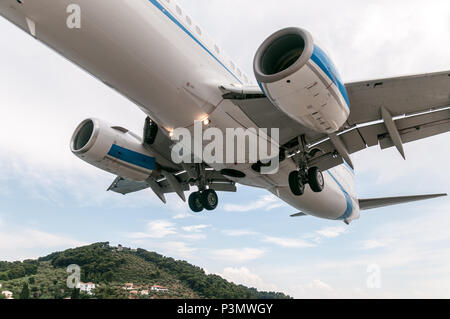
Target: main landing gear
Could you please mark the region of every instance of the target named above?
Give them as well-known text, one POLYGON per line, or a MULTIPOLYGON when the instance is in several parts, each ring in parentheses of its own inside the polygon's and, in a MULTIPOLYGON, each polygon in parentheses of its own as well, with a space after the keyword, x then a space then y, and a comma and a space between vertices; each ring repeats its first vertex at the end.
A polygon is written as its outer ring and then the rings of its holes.
POLYGON ((196 164, 192 166, 184 165, 185 168, 190 177, 190 185, 198 187, 198 191, 193 193, 189 196, 188 203, 191 210, 196 213, 202 212, 204 210, 211 211, 215 210, 218 206, 219 202, 218 196, 215 190, 211 188, 210 183, 207 178, 206 171, 206 167, 203 163, 201 164, 196 164))
POLYGON ((306 184, 309 184, 313 192, 318 193, 322 192, 325 186, 323 174, 318 167, 308 167, 308 158, 313 157, 316 150, 309 151, 306 146, 305 136, 301 136, 299 139, 299 143, 300 151, 294 158, 298 166, 298 170, 294 171, 289 174, 289 186, 291 191, 294 195, 299 196, 303 195, 305 191, 306 184))
POLYGON ((307 170, 305 169, 301 169, 298 171, 294 171, 290 173, 289 178, 289 184, 291 192, 296 196, 300 196, 304 194, 306 184, 309 184, 313 192, 320 193, 324 188, 324 179, 322 174, 317 167, 312 167, 307 170))
POLYGON ((194 212, 199 213, 205 209, 209 211, 215 210, 218 205, 218 197, 216 191, 212 189, 207 189, 207 190, 195 192, 190 195, 188 200, 190 209, 194 212))

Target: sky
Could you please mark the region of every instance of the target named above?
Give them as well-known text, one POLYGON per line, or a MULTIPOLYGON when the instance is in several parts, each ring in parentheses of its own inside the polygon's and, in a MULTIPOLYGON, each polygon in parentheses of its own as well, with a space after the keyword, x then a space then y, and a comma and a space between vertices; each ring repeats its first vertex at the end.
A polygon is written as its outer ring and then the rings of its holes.
MULTIPOLYGON (((144 116, 135 105, 0 17, 0 260, 20 260, 42 256, 55 251, 101 241, 154 251, 201 266, 209 273, 216 273, 231 281, 260 289, 281 291, 297 298, 450 298, 450 200, 446 198, 364 212, 359 220, 348 226, 340 222, 317 219, 312 217, 289 218, 296 211, 263 190, 239 186, 238 194, 220 193, 220 206, 215 212, 196 215, 175 195, 168 196, 168 204, 164 205, 149 190, 126 196, 105 192, 115 177, 83 162, 70 153, 69 142, 74 128, 85 118, 98 117, 141 134, 144 116), (369 284, 375 273, 379 280, 375 286, 369 284)), ((182 7, 248 74, 252 74, 252 61, 257 48, 267 36, 285 26, 305 27, 331 54, 345 82, 428 72, 450 70, 450 3, 446 1, 299 1, 178 0, 182 7)), ((449 133, 405 145, 406 162, 395 149, 381 150, 376 147, 354 154, 357 193, 360 198, 450 192, 449 133)))

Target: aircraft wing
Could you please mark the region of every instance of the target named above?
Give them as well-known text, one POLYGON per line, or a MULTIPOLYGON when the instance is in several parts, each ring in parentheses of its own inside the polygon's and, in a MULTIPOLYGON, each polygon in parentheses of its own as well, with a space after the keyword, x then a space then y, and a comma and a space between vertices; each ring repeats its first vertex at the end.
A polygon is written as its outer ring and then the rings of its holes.
POLYGON ((312 160, 312 164, 324 170, 340 165, 345 161, 352 166, 350 154, 360 151, 366 148, 378 145, 383 149, 395 146, 404 158, 403 144, 450 131, 450 71, 436 73, 352 83, 346 85, 350 100, 351 112, 347 123, 335 134, 329 135, 318 133, 304 127, 277 109, 264 95, 254 87, 247 87, 237 88, 229 86, 221 86, 225 99, 230 99, 252 120, 260 127, 267 128, 280 128, 280 144, 288 151, 298 145, 298 136, 304 135, 310 147, 320 150, 312 160))

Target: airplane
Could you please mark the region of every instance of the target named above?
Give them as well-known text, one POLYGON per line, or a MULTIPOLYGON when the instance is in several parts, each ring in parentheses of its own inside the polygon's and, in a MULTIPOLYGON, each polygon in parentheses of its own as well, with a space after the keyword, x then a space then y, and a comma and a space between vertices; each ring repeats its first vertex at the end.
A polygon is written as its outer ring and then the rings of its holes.
POLYGON ((236 192, 238 184, 266 189, 299 212, 291 216, 311 216, 350 223, 360 217, 360 212, 364 210, 439 197, 445 194, 363 199, 357 198, 354 182, 354 166, 350 155, 378 144, 382 150, 394 146, 405 159, 404 144, 450 131, 450 71, 344 84, 328 54, 306 29, 295 27, 279 30, 266 39, 255 54, 253 68, 257 84, 253 84, 250 79, 201 27, 173 0, 94 1, 90 0, 0 0, 0 15, 63 56, 130 100, 143 111, 143 136, 101 119, 88 118, 75 129, 70 145, 72 153, 88 163, 117 176, 108 190, 124 195, 150 188, 165 204, 165 194, 175 193, 186 202, 185 193, 194 189, 187 200, 193 212, 212 211, 218 207, 218 192, 236 192), (204 129, 214 127, 224 131, 228 128, 279 128, 279 165, 277 173, 269 175, 260 171, 268 161, 237 163, 175 163, 172 159, 173 133, 176 128, 194 129, 192 124, 201 121, 204 129))

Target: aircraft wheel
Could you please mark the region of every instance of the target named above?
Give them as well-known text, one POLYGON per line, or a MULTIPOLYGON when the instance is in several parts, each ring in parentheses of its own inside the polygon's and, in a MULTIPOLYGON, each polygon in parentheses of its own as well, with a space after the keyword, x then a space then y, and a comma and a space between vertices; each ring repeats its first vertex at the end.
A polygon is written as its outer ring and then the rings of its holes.
POLYGON ((324 180, 324 178, 322 173, 317 167, 313 167, 308 170, 308 182, 313 192, 319 193, 323 191, 325 185, 324 180))
POLYGON ((196 213, 203 211, 204 207, 202 201, 202 193, 200 192, 195 192, 190 195, 188 200, 189 206, 192 211, 196 213))
POLYGON ((209 189, 202 192, 201 199, 203 206, 205 209, 211 211, 216 209, 218 205, 218 196, 215 190, 211 189, 209 189))
POLYGON ((300 196, 304 194, 305 186, 301 180, 300 175, 298 171, 294 171, 290 173, 289 178, 289 183, 290 189, 293 194, 297 196, 300 196))

